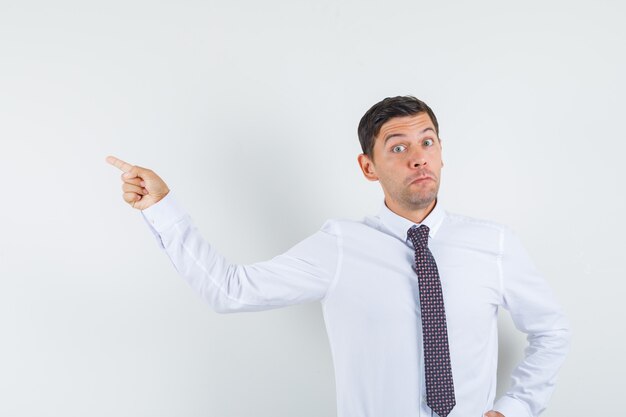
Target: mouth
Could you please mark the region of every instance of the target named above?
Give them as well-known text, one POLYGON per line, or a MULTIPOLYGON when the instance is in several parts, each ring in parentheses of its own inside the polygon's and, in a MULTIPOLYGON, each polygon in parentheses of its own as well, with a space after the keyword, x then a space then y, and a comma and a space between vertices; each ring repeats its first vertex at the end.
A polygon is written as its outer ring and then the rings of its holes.
POLYGON ((433 181, 434 180, 431 176, 427 176, 420 176, 410 180, 410 184, 419 183, 429 180, 433 181))

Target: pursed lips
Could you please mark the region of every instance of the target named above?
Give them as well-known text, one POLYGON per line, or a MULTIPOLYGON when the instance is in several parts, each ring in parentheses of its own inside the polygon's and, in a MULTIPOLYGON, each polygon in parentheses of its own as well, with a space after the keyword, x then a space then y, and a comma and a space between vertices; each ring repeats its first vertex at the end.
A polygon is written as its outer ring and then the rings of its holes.
POLYGON ((423 180, 435 180, 429 175, 421 175, 416 177, 410 178, 409 183, 410 184, 414 183, 415 182, 420 182, 423 180))

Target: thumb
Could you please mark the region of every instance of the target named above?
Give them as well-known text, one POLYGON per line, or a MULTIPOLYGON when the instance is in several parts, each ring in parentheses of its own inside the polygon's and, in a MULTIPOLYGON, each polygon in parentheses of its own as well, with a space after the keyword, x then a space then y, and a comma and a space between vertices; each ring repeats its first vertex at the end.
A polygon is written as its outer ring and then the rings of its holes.
POLYGON ((145 178, 147 171, 146 169, 136 165, 133 165, 131 169, 123 174, 124 179, 131 179, 139 177, 140 178, 145 178))

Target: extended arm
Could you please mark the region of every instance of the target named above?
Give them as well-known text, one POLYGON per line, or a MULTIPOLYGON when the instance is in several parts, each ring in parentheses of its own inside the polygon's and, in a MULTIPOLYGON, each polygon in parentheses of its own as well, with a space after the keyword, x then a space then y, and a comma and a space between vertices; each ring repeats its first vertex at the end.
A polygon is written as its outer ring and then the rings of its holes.
POLYGON ((338 247, 336 225, 332 220, 326 221, 320 230, 292 247, 284 253, 266 261, 245 265, 234 264, 229 262, 210 244, 203 238, 187 213, 178 203, 171 192, 157 203, 142 211, 143 216, 178 272, 201 296, 215 311, 220 313, 263 310, 318 300, 322 299, 334 278, 338 256, 338 247))
POLYGON ((142 211, 142 215, 155 235, 162 249, 166 251, 175 268, 187 281, 217 312, 254 311, 319 300, 325 296, 328 288, 335 277, 339 255, 339 228, 333 220, 326 221, 320 230, 294 246, 284 253, 269 260, 248 265, 231 264, 222 256, 202 237, 185 210, 175 200, 165 182, 152 170, 128 163, 110 155, 105 160, 122 171, 122 187, 124 200, 134 208, 142 211))

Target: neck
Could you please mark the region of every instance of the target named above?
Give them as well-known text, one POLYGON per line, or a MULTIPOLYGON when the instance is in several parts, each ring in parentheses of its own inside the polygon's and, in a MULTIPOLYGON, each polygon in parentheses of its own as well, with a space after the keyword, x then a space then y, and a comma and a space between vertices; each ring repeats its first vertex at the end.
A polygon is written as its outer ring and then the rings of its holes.
POLYGON ((437 202, 437 198, 436 198, 425 207, 406 207, 396 203, 393 201, 389 201, 385 198, 385 205, 392 211, 398 215, 418 224, 422 222, 430 213, 434 208, 437 202))

